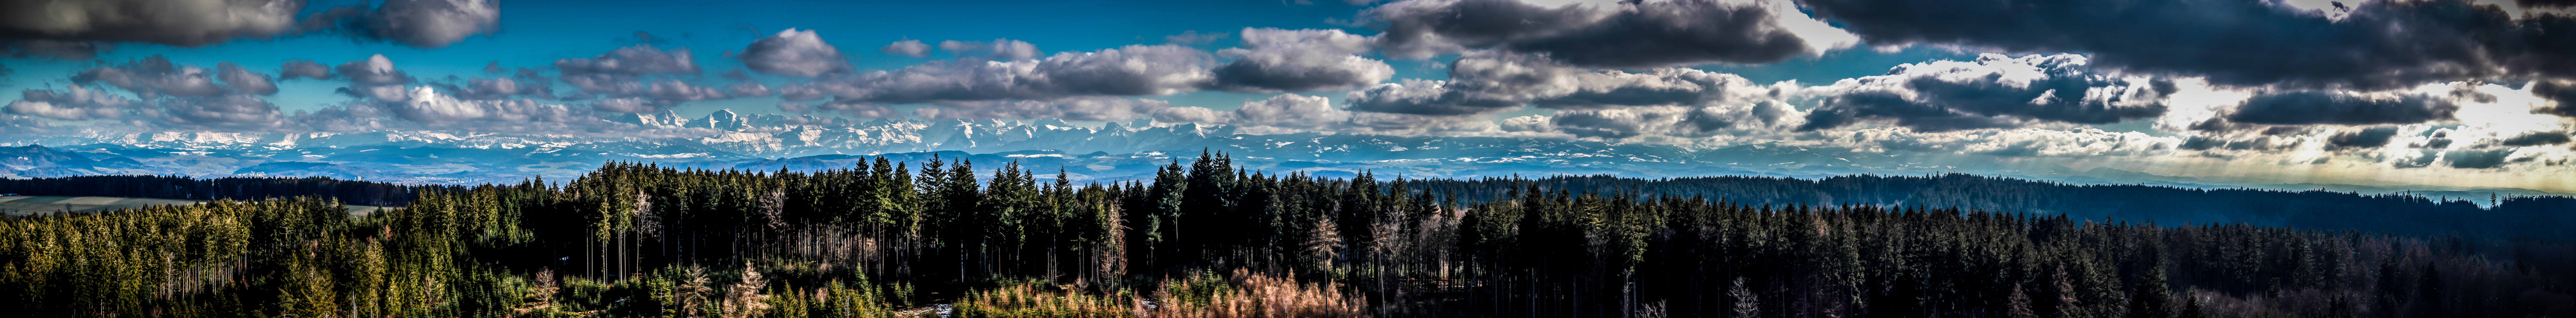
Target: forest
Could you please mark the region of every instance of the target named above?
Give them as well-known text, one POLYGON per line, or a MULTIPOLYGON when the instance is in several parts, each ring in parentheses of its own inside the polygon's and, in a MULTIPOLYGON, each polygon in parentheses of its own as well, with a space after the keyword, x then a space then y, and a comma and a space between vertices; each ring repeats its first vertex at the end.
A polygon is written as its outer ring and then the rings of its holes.
MULTIPOLYGON (((352 201, 339 191, 120 211, 0 219, 0 300, 0 310, 25 316, 214 317, 631 317, 635 316, 748 317, 1360 317, 1364 316, 1669 317, 2576 317, 2576 246, 2555 235, 2471 233, 2468 226, 2383 232, 2413 220, 2454 218, 2439 210, 2344 208, 2356 221, 2275 211, 2273 219, 2160 217, 2121 211, 2205 208, 2225 202, 2158 203, 2155 197, 2112 198, 2089 187, 2061 187, 2008 198, 2018 180, 1983 188, 1946 187, 1847 191, 1832 179, 1776 187, 1690 187, 1667 180, 1596 178, 1413 180, 1365 174, 1342 180, 1236 169, 1225 154, 1204 154, 1194 161, 1173 161, 1149 181, 1079 184, 1007 163, 984 171, 964 160, 912 164, 886 160, 817 172, 700 170, 614 162, 572 181, 419 188, 403 207, 352 218, 337 206, 352 201)), ((2102 188, 2187 202, 2216 190, 2102 188)), ((2570 210, 2529 197, 2520 217, 2562 220, 2570 210)), ((1866 177, 1886 185, 1957 177, 1866 177)), ((2259 206, 2216 212, 2171 211, 2172 215, 2244 215, 2259 206)))

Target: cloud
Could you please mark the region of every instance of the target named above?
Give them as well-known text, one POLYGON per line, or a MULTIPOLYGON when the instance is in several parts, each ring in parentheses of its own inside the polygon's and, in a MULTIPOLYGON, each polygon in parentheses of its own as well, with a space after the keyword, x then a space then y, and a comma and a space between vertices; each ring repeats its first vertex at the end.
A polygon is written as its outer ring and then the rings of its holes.
POLYGON ((1193 30, 1186 30, 1180 34, 1170 35, 1163 38, 1166 44, 1189 45, 1205 44, 1226 38, 1231 37, 1232 33, 1219 32, 1203 33, 1193 30))
POLYGON ((65 91, 58 91, 31 89, 22 92, 23 99, 7 104, 6 111, 11 114, 27 115, 66 120, 80 120, 114 118, 123 117, 124 113, 139 102, 102 91, 94 90, 77 85, 72 85, 65 91))
POLYGON ((157 101, 161 108, 145 108, 141 112, 144 118, 150 118, 167 127, 180 127, 231 130, 273 130, 286 128, 285 115, 274 105, 264 100, 246 95, 225 95, 210 97, 185 97, 166 99, 157 101))
MULTIPOLYGON (((452 93, 454 98, 469 100, 495 100, 526 96, 554 99, 555 96, 546 82, 506 77, 499 78, 476 78, 468 79, 467 83, 461 86, 452 84, 434 83, 429 85, 452 93)), ((415 92, 414 96, 420 95, 415 92)))
MULTIPOLYGON (((336 76, 351 84, 346 87, 336 90, 340 93, 356 97, 393 101, 401 101, 409 96, 402 90, 406 85, 416 82, 416 79, 399 70, 392 61, 381 54, 375 54, 366 59, 344 63, 336 67, 336 76)), ((295 67, 294 62, 289 62, 289 70, 295 67)))
POLYGON ((2381 126, 2346 130, 2334 135, 2328 139, 2328 147, 2336 149, 2343 149, 2358 148, 2363 149, 2378 148, 2387 144, 2397 135, 2399 127, 2389 126, 2381 126))
POLYGON ((918 40, 910 40, 909 39, 894 42, 880 48, 880 51, 889 54, 906 56, 918 58, 926 56, 931 47, 918 40))
POLYGON ((187 47, 205 46, 243 38, 266 38, 293 31, 297 25, 295 15, 303 9, 302 0, 104 0, 100 1, 0 1, 0 22, 0 41, 0 46, 5 46, 16 55, 30 54, 79 59, 92 58, 104 45, 99 42, 141 42, 187 47))
POLYGON ((73 76, 70 81, 79 84, 102 83, 132 92, 145 99, 157 99, 164 96, 206 97, 228 94, 236 89, 216 82, 204 69, 193 66, 176 65, 158 54, 119 65, 87 69, 73 76))
POLYGON ((1382 84, 1350 93, 1346 98, 1357 111, 1435 115, 1477 114, 1512 110, 1524 105, 1568 109, 1646 106, 1693 105, 1715 103, 1748 103, 1777 98, 1790 86, 1761 86, 1739 76, 1684 68, 1660 68, 1641 71, 1595 70, 1572 66, 1534 55, 1487 51, 1468 54, 1451 63, 1448 81, 1406 79, 1399 83, 1382 84))
POLYGON ((1795 124, 1798 112, 1784 103, 1767 101, 1753 104, 1734 104, 1698 107, 1678 106, 1657 106, 1622 108, 1563 110, 1551 115, 1535 115, 1506 119, 1503 130, 1548 133, 1561 133, 1580 138, 1621 139, 1644 136, 1699 138, 1731 133, 1740 134, 1776 131, 1795 124))
POLYGON ((917 108, 914 112, 924 118, 935 119, 974 118, 1054 118, 1068 120, 1095 121, 1120 121, 1151 116, 1157 111, 1172 107, 1169 102, 1158 100, 1103 97, 1087 97, 1039 101, 980 102, 917 108))
POLYGON ((2166 112, 2165 97, 2177 91, 2172 83, 2149 78, 2106 76, 2087 67, 2088 59, 2079 55, 2035 55, 2015 58, 1989 53, 1972 62, 1942 61, 1903 64, 1891 70, 1889 74, 1842 80, 1830 86, 1815 88, 1810 94, 1824 96, 1822 103, 1808 115, 1808 123, 1799 130, 1829 129, 1877 119, 1920 131, 1938 131, 2016 127, 2042 123, 2102 124, 2160 116, 2166 112))
POLYGON ((1074 97, 1105 96, 1146 96, 1167 95, 1197 90, 1213 78, 1206 68, 1211 58, 1208 53, 1186 47, 1163 45, 1132 45, 1126 47, 1090 52, 1067 52, 1035 60, 992 61, 968 59, 932 62, 889 71, 873 71, 852 76, 828 77, 816 81, 788 85, 780 90, 782 97, 791 100, 807 100, 828 96, 837 97, 836 103, 866 103, 889 104, 1012 100, 1050 100, 1074 97))
POLYGON ((2554 106, 2538 108, 2533 112, 2569 117, 2576 117, 2576 80, 2540 80, 2530 84, 2529 89, 2532 93, 2552 102, 2554 106))
POLYGON ((694 62, 694 57, 687 48, 677 48, 667 51, 644 45, 638 45, 618 49, 593 58, 558 59, 554 64, 561 72, 559 79, 580 89, 583 97, 595 96, 611 98, 592 103, 604 111, 627 112, 648 112, 656 110, 636 107, 658 108, 673 106, 681 102, 726 98, 733 97, 716 88, 703 86, 665 77, 698 74, 702 71, 694 62))
POLYGON ((1007 39, 997 39, 991 42, 942 41, 937 48, 959 56, 981 55, 986 58, 998 60, 1023 60, 1035 58, 1044 54, 1033 45, 1023 41, 1007 39))
POLYGON ((652 100, 641 98, 603 98, 592 102, 593 108, 602 111, 630 113, 645 113, 657 111, 659 107, 665 106, 652 100))
POLYGON ((1309 96, 1293 94, 1283 94, 1261 100, 1248 102, 1230 112, 1228 122, 1236 125, 1296 128, 1322 128, 1346 122, 1353 116, 1349 111, 1332 107, 1329 99, 1321 96, 1309 96))
POLYGON ((2314 125, 2321 124, 2344 125, 2398 124, 2418 123, 2452 118, 2461 106, 2443 97, 2418 94, 2358 94, 2342 92, 2291 91, 2263 93, 2253 97, 2223 118, 2235 123, 2274 125, 2314 125))
POLYGON ((272 95, 278 92, 278 89, 272 80, 266 75, 254 73, 232 62, 223 62, 218 64, 219 73, 218 77, 228 84, 236 88, 240 93, 260 95, 272 95))
POLYGON ((499 7, 498 0, 388 0, 375 10, 367 13, 354 23, 358 30, 357 34, 364 38, 384 40, 419 48, 432 49, 446 47, 472 35, 493 33, 498 30, 499 7))
POLYGON ((771 36, 756 40, 735 57, 743 62, 751 70, 763 73, 803 77, 814 77, 829 73, 845 73, 853 69, 838 48, 824 42, 811 30, 799 30, 790 28, 771 36))
POLYGON ((280 70, 280 80, 291 80, 300 78, 319 79, 330 79, 335 78, 329 67, 309 60, 303 60, 299 59, 286 61, 280 70))
POLYGON ((695 74, 701 71, 695 63, 694 58, 687 48, 676 48, 668 51, 648 46, 638 45, 621 48, 592 58, 574 58, 557 60, 554 65, 564 73, 567 79, 578 76, 589 77, 616 77, 653 74, 695 74))
POLYGON ((1419 58, 1477 49, 1492 49, 1544 55, 1578 66, 1629 68, 1719 63, 1769 63, 1846 47, 1856 42, 1856 37, 1806 16, 1788 1, 1737 2, 1702 0, 1647 1, 1592 5, 1572 4, 1552 7, 1511 0, 1416 0, 1386 4, 1361 13, 1385 31, 1376 38, 1389 57, 1419 58))
POLYGON ((1243 126, 1289 128, 1301 130, 1337 130, 1348 124, 1354 115, 1349 111, 1332 107, 1330 98, 1293 94, 1280 94, 1265 99, 1248 101, 1231 111, 1221 111, 1199 107, 1173 107, 1158 111, 1153 115, 1157 120, 1180 122, 1197 122, 1243 126))
POLYGON ((1240 92, 1266 92, 1340 90, 1383 82, 1394 75, 1393 69, 1384 62, 1357 56, 1370 50, 1370 37, 1347 34, 1338 30, 1289 30, 1262 28, 1248 28, 1243 31, 1243 47, 1220 50, 1219 54, 1235 59, 1212 70, 1216 78, 1212 89, 1240 92))
POLYGON ((88 60, 113 49, 114 45, 110 43, 82 41, 46 40, 9 40, 4 36, 0 36, 0 56, 23 58, 37 57, 70 60, 88 60))
POLYGON ((562 105, 538 103, 528 99, 494 100, 468 100, 455 98, 441 94, 430 87, 411 88, 405 101, 385 104, 392 109, 397 117, 406 120, 425 123, 448 123, 474 121, 504 123, 537 122, 571 122, 581 119, 597 119, 580 115, 573 109, 562 105))
POLYGON ((2515 152, 2511 149, 2492 149, 2488 150, 2462 150, 2448 151, 2443 153, 2442 159, 2448 162, 2450 167, 2462 169, 2494 169, 2502 166, 2507 162, 2507 158, 2515 152))
POLYGON ((2501 140, 2499 144, 2503 146, 2518 147, 2553 145, 2564 144, 2570 142, 2571 138, 2568 132, 2539 132, 2523 135, 2501 140))
POLYGON ((2559 14, 2514 14, 2465 0, 2401 1, 2362 1, 2337 9, 2304 9, 2271 1, 2149 1, 2001 0, 1995 1, 1803 0, 1806 7, 1877 45, 1927 44, 2034 53, 2075 52, 2093 57, 2102 66, 2138 72, 2208 77, 2214 83, 2242 86, 2287 85, 2312 88, 2388 89, 2430 82, 2526 75, 2576 77, 2576 46, 2576 16, 2559 14))

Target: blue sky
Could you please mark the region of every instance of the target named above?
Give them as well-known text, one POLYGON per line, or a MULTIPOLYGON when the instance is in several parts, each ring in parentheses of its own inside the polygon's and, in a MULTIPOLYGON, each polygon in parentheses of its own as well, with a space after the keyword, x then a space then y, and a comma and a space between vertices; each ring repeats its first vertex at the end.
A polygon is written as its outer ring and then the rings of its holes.
POLYGON ((1140 120, 1234 126, 1249 134, 1306 133, 1573 139, 1710 148, 1755 144, 1846 149, 1859 152, 2084 169, 2113 166, 2157 175, 2278 183, 2480 186, 2576 191, 2576 180, 2544 177, 2572 172, 2576 104, 2575 20, 2564 1, 2120 0, 2110 6, 2079 0, 1717 0, 1095 1, 541 1, 33 0, 0 2, 12 23, 0 24, 0 66, 7 67, 7 133, 29 140, 97 135, 104 131, 194 131, 281 134, 400 130, 625 136, 706 134, 606 122, 625 115, 674 111, 693 118, 716 110, 851 119, 1063 119, 1079 123, 1140 120), (919 57, 882 50, 903 40, 920 41, 919 57), (1169 41, 1188 33, 1205 41, 1169 41))

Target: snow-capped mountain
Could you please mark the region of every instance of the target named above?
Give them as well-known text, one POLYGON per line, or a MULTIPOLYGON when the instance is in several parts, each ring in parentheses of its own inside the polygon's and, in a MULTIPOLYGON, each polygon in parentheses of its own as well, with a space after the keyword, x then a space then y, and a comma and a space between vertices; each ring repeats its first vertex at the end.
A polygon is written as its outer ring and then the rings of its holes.
POLYGON ((722 110, 698 119, 670 113, 625 115, 608 121, 648 127, 646 132, 622 136, 428 132, 422 131, 259 133, 191 132, 99 133, 77 138, 10 142, 0 173, 24 177, 112 174, 303 177, 314 176, 414 183, 514 182, 533 177, 569 179, 611 160, 716 169, 805 170, 848 167, 873 154, 911 162, 960 157, 997 167, 1000 161, 1017 161, 1036 171, 1058 170, 1084 179, 1111 180, 1151 177, 1154 167, 1197 156, 1203 150, 1230 154, 1239 165, 1270 172, 1349 177, 1364 172, 1415 177, 1467 177, 1521 175, 1602 174, 1641 177, 1760 174, 1806 176, 1831 174, 1958 171, 1899 162, 1881 155, 1774 145, 1749 145, 1714 149, 1576 140, 1487 137, 1416 137, 1315 133, 1264 135, 1236 134, 1232 127, 1141 120, 1086 126, 1055 120, 877 120, 861 123, 813 116, 747 115, 722 110))

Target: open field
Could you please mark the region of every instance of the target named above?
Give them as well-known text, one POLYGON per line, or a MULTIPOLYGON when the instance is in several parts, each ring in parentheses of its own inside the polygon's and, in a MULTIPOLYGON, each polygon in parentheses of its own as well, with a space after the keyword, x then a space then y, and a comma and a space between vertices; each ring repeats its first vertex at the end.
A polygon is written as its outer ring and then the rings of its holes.
MULTIPOLYGON (((110 211, 153 206, 197 204, 205 201, 199 200, 111 197, 30 196, 0 196, 0 214, 15 216, 37 215, 66 212, 89 212, 110 211)), ((382 208, 375 206, 347 205, 352 217, 362 217, 382 208)))

